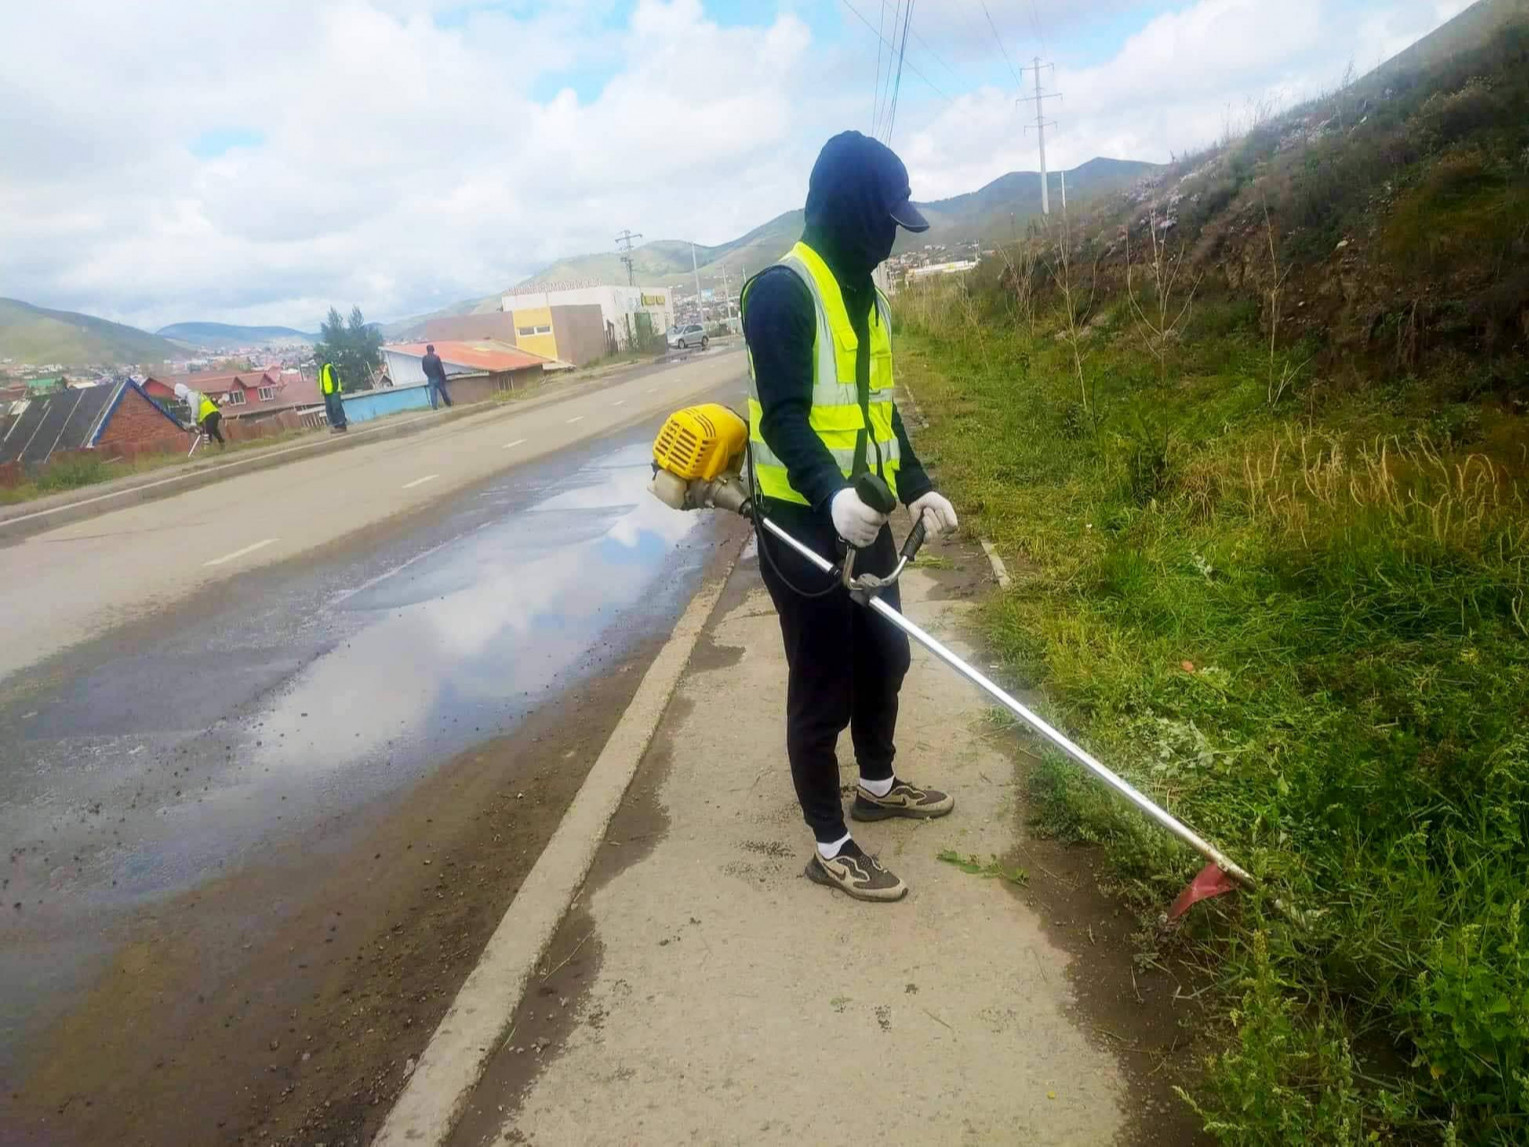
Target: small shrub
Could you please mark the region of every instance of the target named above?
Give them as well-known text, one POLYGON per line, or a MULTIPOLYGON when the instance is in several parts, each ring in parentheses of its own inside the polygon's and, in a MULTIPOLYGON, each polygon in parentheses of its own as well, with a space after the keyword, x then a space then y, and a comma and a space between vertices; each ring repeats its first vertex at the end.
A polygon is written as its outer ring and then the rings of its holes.
POLYGON ((34 480, 34 484, 40 491, 55 492, 73 489, 103 481, 109 476, 107 465, 99 456, 80 454, 70 456, 47 465, 40 470, 34 480))

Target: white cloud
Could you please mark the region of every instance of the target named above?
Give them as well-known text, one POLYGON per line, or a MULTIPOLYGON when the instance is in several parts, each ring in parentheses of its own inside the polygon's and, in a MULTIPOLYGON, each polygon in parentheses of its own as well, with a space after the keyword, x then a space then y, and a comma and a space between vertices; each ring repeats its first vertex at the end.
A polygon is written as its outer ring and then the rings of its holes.
MULTIPOLYGON (((801 202, 816 148, 837 129, 868 124, 875 41, 848 16, 842 41, 817 42, 787 4, 756 27, 722 27, 705 17, 699 0, 641 0, 623 23, 619 0, 463 5, 460 0, 140 0, 55 0, 0 5, 0 41, 12 46, 0 83, 0 293, 151 326, 193 318, 315 326, 328 306, 359 302, 371 317, 396 317, 497 290, 563 254, 609 249, 618 230, 720 243, 801 202), (259 144, 200 159, 191 150, 198 137, 232 128, 256 133, 259 144), (545 89, 572 74, 585 94, 545 89)), ((1054 164, 1075 164, 1096 154, 1155 159, 1218 136, 1228 108, 1272 90, 1294 96, 1337 78, 1350 55, 1363 67, 1374 44, 1399 46, 1451 14, 1464 0, 1202 0, 1148 22, 1106 66, 1058 72, 1066 98, 1051 146, 1054 164)), ((895 144, 909 161, 916 195, 928 199, 972 190, 1005 171, 1035 166, 1013 90, 958 83, 964 58, 994 50, 975 2, 919 5, 920 32, 956 70, 930 73, 955 99, 947 106, 905 82, 895 144)), ((1056 38, 1092 34, 1077 5, 1035 0, 1036 19, 1056 38)), ((988 0, 1004 35, 1030 24, 1031 0, 988 0)), ((1088 14, 1118 16, 1130 0, 1100 0, 1088 14)))
MULTIPOLYGON (((1151 20, 1103 65, 1078 69, 1059 68, 1047 84, 1066 98, 1046 106, 1059 125, 1048 132, 1048 167, 1072 167, 1095 156, 1160 161, 1209 143, 1246 118, 1250 102, 1289 106, 1337 83, 1349 60, 1365 71, 1465 7, 1465 0, 1394 0, 1355 18, 1351 6, 1324 0, 1203 0, 1151 20), (1371 56, 1379 45, 1385 55, 1371 56)), ((1033 105, 1016 105, 1011 92, 988 87, 961 98, 903 145, 917 196, 928 199, 970 190, 1006 171, 1037 167, 1033 105)))

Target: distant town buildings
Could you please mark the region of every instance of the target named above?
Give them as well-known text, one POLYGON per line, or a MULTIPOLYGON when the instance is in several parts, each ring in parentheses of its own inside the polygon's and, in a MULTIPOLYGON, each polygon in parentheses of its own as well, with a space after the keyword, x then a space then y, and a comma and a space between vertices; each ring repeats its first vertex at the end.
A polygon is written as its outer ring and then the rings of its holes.
POLYGON ((548 358, 579 364, 596 356, 656 344, 676 321, 670 288, 604 285, 597 283, 544 284, 515 288, 501 297, 501 311, 513 316, 515 345, 548 358), (596 344, 593 331, 599 329, 599 353, 590 355, 596 344), (597 309, 599 328, 594 327, 595 315, 597 309))

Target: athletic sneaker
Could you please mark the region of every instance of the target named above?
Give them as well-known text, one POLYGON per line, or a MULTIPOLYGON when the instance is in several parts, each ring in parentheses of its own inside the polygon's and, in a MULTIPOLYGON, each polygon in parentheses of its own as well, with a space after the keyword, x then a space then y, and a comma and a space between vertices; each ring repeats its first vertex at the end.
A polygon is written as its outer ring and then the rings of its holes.
POLYGON ((850 810, 851 818, 860 821, 876 821, 893 817, 932 818, 946 815, 952 811, 954 802, 950 795, 936 790, 924 789, 898 779, 885 796, 875 796, 862 785, 857 785, 856 795, 850 810))
POLYGON ((844 845, 836 857, 825 861, 816 850, 806 866, 805 875, 814 882, 838 889, 857 899, 871 901, 896 901, 906 895, 907 887, 901 880, 887 870, 873 857, 865 853, 851 840, 844 845))

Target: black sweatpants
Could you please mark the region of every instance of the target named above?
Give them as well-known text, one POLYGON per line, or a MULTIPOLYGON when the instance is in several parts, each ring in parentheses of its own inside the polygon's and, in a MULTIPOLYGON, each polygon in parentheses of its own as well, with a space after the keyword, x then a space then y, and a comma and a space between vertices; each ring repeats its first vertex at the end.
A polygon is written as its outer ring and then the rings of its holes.
MULTIPOLYGON (((892 777, 899 692, 910 663, 909 638, 879 616, 852 601, 842 587, 820 598, 805 598, 783 583, 782 574, 795 586, 813 593, 827 586, 830 579, 767 532, 760 534, 761 572, 779 616, 789 670, 787 705, 787 751, 795 787, 805 820, 819 842, 832 842, 846 835, 836 745, 839 734, 849 725, 861 777, 874 781, 892 777)), ((779 525, 832 561, 836 555, 837 538, 830 521, 805 507, 772 502, 768 515, 779 525)), ((885 575, 896 565, 896 549, 889 529, 884 528, 873 545, 857 554, 855 570, 885 575)), ((882 593, 889 604, 901 609, 896 586, 882 593)))
POLYGON ((217 441, 220 446, 224 446, 225 442, 220 427, 222 416, 220 411, 213 411, 207 415, 202 424, 205 431, 209 437, 217 441))

